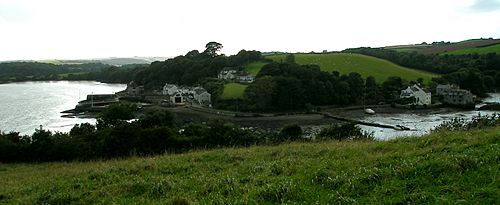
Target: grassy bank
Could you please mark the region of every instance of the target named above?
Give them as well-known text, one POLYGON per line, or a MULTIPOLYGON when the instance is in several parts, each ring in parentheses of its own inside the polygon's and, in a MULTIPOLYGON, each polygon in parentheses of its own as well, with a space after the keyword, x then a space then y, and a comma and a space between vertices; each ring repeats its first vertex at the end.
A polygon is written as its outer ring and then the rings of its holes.
POLYGON ((354 142, 334 141, 315 143, 295 143, 275 146, 199 151, 186 154, 151 157, 138 157, 120 160, 89 162, 25 164, 0 164, 0 204, 93 204, 97 203, 112 204, 202 204, 223 203, 244 204, 248 203, 271 204, 279 203, 318 204, 336 203, 359 204, 373 203, 382 204, 430 203, 449 204, 496 204, 500 202, 499 183, 498 179, 500 167, 500 127, 464 132, 443 132, 419 138, 407 138, 382 142, 358 141, 354 142))

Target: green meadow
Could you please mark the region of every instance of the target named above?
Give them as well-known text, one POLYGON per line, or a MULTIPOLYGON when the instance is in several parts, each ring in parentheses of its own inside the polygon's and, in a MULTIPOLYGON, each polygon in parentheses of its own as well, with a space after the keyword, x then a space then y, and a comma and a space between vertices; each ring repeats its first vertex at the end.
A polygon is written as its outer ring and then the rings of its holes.
POLYGON ((0 164, 0 204, 498 204, 500 200, 500 145, 500 126, 481 130, 458 132, 441 132, 421 137, 403 138, 387 141, 331 141, 292 143, 274 146, 255 146, 247 148, 230 148, 210 150, 199 150, 184 154, 168 154, 151 157, 136 157, 106 161, 0 164))
POLYGON ((221 97, 223 99, 235 99, 242 98, 247 85, 242 84, 238 83, 228 83, 224 85, 224 89, 222 94, 221 97))
MULTIPOLYGON (((414 69, 412 69, 397 65, 389 61, 369 56, 359 54, 343 53, 331 53, 329 54, 295 54, 295 61, 300 64, 315 64, 320 66, 321 70, 329 72, 333 71, 337 71, 343 74, 347 74, 351 72, 355 72, 360 73, 363 77, 374 76, 378 82, 382 82, 391 76, 399 76, 407 80, 416 80, 419 78, 423 78, 425 82, 429 82, 433 77, 437 77, 439 75, 414 69)), ((278 62, 283 61, 286 55, 277 55, 273 56, 268 56, 268 58, 278 62)))
POLYGON ((261 62, 252 62, 254 63, 250 63, 244 66, 244 70, 254 75, 254 76, 258 74, 258 73, 264 65, 268 64, 267 63, 261 62))
POLYGON ((473 53, 480 54, 484 54, 493 53, 500 54, 500 44, 495 44, 497 45, 493 45, 484 47, 471 48, 456 50, 454 51, 441 53, 442 55, 446 54, 453 55, 458 55, 475 54, 473 53))

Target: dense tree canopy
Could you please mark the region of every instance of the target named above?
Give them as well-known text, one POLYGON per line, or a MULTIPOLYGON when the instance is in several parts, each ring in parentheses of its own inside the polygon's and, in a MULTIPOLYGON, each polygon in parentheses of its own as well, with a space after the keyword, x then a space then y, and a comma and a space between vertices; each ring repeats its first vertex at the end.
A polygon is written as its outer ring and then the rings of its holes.
POLYGON ((218 52, 223 48, 222 44, 221 44, 217 42, 210 42, 205 45, 206 50, 203 52, 205 53, 211 57, 215 57, 219 54, 216 53, 218 52))
MULTIPOLYGON (((365 91, 365 80, 357 73, 351 73, 339 76, 338 72, 329 73, 320 70, 318 66, 312 65, 300 65, 293 63, 275 63, 265 65, 257 76, 256 81, 249 86, 245 92, 245 101, 249 110, 289 110, 306 108, 306 104, 317 105, 341 105, 358 104, 362 103, 363 95, 365 91)), ((381 90, 372 77, 370 77, 370 89, 371 95, 380 95, 381 90)), ((392 88, 387 92, 391 92, 396 88, 392 88)), ((379 102, 369 101, 373 104, 379 102)))
POLYGON ((12 62, 10 63, 0 63, 0 82, 20 81, 35 80, 60 80, 64 79, 64 75, 62 74, 80 73, 97 72, 110 66, 99 63, 71 64, 67 64, 57 65, 48 63, 28 62, 12 62))
POLYGON ((262 59, 260 51, 248 51, 242 50, 237 55, 231 56, 217 55, 211 52, 216 52, 219 47, 218 43, 212 43, 207 44, 207 50, 202 53, 196 50, 190 51, 186 55, 180 56, 161 62, 154 62, 146 69, 142 70, 135 75, 135 79, 134 81, 146 86, 146 88, 154 89, 158 89, 166 83, 172 83, 180 85, 189 85, 200 84, 208 77, 215 78, 222 69, 226 67, 240 67, 248 63, 258 61, 262 59), (207 53, 212 53, 208 55, 207 53))

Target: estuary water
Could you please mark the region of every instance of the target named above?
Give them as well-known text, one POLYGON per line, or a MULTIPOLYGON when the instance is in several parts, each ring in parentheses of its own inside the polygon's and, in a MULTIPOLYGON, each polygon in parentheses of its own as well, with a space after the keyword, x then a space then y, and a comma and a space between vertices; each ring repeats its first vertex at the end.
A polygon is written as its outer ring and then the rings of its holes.
MULTIPOLYGON (((414 114, 415 113, 380 114, 370 115, 358 118, 360 120, 382 124, 391 125, 401 125, 412 129, 408 131, 401 131, 390 129, 358 125, 363 130, 373 134, 376 139, 383 140, 387 140, 399 137, 408 136, 420 136, 428 133, 437 126, 445 121, 449 121, 455 118, 460 118, 466 120, 470 120, 474 117, 487 115, 490 116, 494 114, 500 114, 498 111, 484 111, 473 110, 469 111, 443 112, 414 114)), ((483 99, 483 102, 488 103, 500 103, 500 93, 489 93, 490 97, 483 99)))
POLYGON ((87 94, 112 94, 124 90, 127 86, 124 84, 109 84, 90 81, 49 81, 45 82, 26 82, 18 83, 0 84, 0 131, 5 132, 13 131, 28 135, 32 134, 41 125, 44 129, 53 131, 68 132, 75 124, 86 123, 95 123, 95 119, 69 118, 62 118, 60 112, 74 108, 78 102, 85 99, 87 94))

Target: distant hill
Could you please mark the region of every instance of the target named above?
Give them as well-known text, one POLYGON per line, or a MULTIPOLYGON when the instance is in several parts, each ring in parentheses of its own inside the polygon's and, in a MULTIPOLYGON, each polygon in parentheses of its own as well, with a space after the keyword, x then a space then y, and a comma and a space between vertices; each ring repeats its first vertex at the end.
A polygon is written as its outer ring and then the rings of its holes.
POLYGON ((457 50, 454 51, 441 53, 442 54, 456 55, 475 54, 484 54, 493 53, 500 54, 500 44, 494 44, 496 45, 485 46, 472 48, 468 48, 457 50))
POLYGON ((390 49, 402 52, 415 52, 424 54, 447 53, 451 53, 455 51, 467 49, 471 49, 485 47, 500 44, 500 39, 473 39, 457 42, 436 42, 429 44, 423 44, 425 43, 420 44, 406 45, 388 46, 384 47, 386 49, 390 49))
MULTIPOLYGON (((329 53, 325 54, 294 54, 296 62, 300 64, 315 64, 320 66, 323 71, 338 71, 342 74, 347 74, 351 72, 355 72, 360 73, 363 77, 374 76, 378 82, 382 82, 391 76, 398 76, 408 80, 415 80, 419 78, 423 78, 425 82, 429 82, 433 77, 437 77, 439 75, 423 71, 412 69, 397 65, 389 61, 369 56, 359 54, 343 53, 329 53)), ((266 56, 266 58, 271 59, 278 62, 284 60, 285 55, 266 56)))
POLYGON ((54 59, 40 60, 36 60, 38 61, 33 60, 11 61, 7 61, 10 62, 33 62, 48 63, 57 65, 74 64, 80 64, 97 63, 111 65, 115 66, 119 66, 135 64, 149 64, 155 61, 163 61, 169 58, 167 57, 138 57, 122 58, 110 57, 112 58, 92 59, 87 59, 65 60, 54 59))

